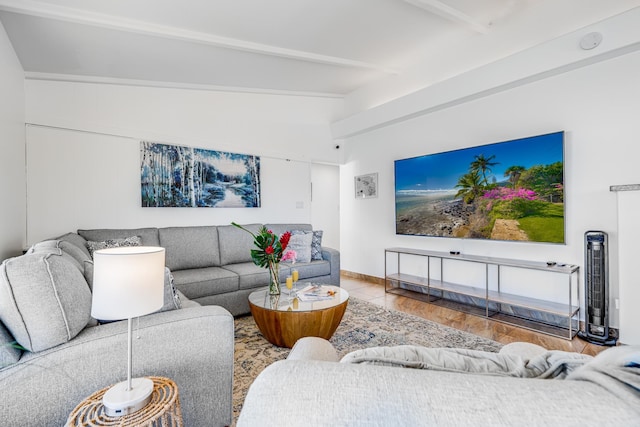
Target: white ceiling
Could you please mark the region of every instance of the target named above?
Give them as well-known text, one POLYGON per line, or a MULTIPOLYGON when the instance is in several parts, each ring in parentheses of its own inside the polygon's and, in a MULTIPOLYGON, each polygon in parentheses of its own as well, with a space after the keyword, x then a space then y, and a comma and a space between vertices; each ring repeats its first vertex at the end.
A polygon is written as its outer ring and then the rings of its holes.
POLYGON ((195 87, 337 96, 343 96, 365 86, 415 73, 416 68, 436 64, 440 71, 449 62, 449 74, 503 57, 640 5, 637 0, 267 0, 0 0, 0 19, 29 78, 157 84, 178 87, 195 87))

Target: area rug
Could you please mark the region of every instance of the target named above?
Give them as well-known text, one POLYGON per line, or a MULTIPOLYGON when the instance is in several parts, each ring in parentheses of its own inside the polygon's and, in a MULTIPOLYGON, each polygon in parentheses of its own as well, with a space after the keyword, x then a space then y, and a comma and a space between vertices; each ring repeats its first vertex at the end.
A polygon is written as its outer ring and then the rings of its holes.
MULTIPOLYGON (((496 352, 503 346, 499 343, 462 331, 438 324, 415 316, 392 310, 350 296, 348 307, 341 323, 331 340, 341 357, 352 351, 363 348, 409 344, 431 347, 464 348, 496 352)), ((249 387, 258 374, 269 365, 278 360, 285 359, 290 350, 272 345, 262 337, 251 315, 235 319, 235 353, 233 401, 234 423, 239 414, 249 387)))

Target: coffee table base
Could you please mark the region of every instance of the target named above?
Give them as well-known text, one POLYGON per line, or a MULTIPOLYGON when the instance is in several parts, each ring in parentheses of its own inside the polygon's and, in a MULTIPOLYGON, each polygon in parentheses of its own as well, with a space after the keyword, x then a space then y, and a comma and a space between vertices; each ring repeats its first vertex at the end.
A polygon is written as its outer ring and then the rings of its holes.
POLYGON ((348 300, 338 305, 323 309, 302 312, 269 310, 249 303, 251 312, 258 328, 265 338, 271 343, 277 346, 291 348, 297 340, 303 337, 312 336, 330 339, 337 328, 343 316, 347 306, 348 300))

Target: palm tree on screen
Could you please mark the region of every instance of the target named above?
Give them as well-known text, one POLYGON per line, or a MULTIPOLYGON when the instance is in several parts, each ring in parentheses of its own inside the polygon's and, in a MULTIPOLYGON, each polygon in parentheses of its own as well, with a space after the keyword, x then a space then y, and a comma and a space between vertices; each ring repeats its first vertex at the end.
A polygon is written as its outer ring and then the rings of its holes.
POLYGON ((470 170, 467 174, 463 175, 459 178, 458 182, 455 187, 461 189, 455 194, 455 198, 462 197, 464 202, 468 204, 472 203, 478 195, 479 196, 483 191, 483 187, 481 181, 480 174, 478 170, 470 170))
POLYGON ((505 177, 509 177, 509 181, 512 185, 515 190, 517 183, 520 178, 520 177, 525 170, 526 168, 522 166, 510 166, 510 167, 506 169, 504 175, 505 177))
POLYGON ((482 181, 486 187, 488 184, 487 178, 486 176, 487 172, 491 172, 491 167, 500 163, 491 161, 495 159, 495 155, 492 155, 487 158, 482 154, 476 156, 474 156, 474 160, 471 164, 471 170, 479 172, 482 174, 482 181))

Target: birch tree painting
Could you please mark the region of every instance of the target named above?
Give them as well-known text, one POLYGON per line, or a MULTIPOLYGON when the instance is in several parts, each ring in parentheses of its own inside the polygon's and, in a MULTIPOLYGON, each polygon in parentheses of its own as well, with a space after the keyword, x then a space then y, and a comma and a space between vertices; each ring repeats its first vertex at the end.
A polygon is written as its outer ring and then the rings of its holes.
POLYGON ((141 159, 141 198, 143 207, 260 207, 260 157, 247 155, 182 146, 162 144, 142 141, 140 145, 141 159))

